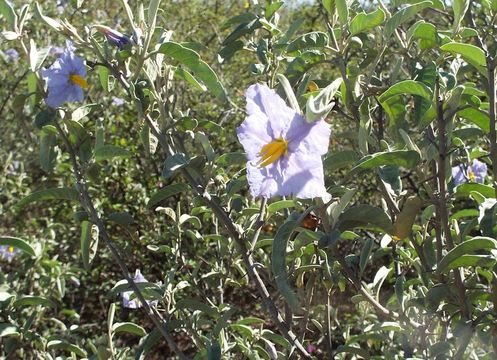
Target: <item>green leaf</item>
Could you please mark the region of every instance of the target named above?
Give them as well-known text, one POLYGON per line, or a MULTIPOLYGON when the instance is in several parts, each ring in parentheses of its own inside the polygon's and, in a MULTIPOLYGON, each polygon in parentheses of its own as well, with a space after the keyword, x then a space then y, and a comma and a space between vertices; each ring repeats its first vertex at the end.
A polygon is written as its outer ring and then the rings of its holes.
POLYGON ((64 350, 75 354, 81 357, 86 357, 87 354, 84 350, 77 346, 68 342, 60 340, 52 340, 47 343, 47 349, 50 350, 64 350))
POLYGON ((107 92, 111 91, 110 90, 109 75, 109 69, 105 66, 97 66, 98 74, 100 83, 103 89, 107 92))
POLYGON ((330 154, 324 161, 324 168, 328 171, 332 172, 339 169, 352 164, 358 161, 359 157, 356 151, 350 150, 345 150, 330 154))
POLYGON ((189 68, 193 73, 193 75, 201 80, 218 99, 225 102, 226 98, 225 91, 214 72, 205 62, 201 60, 199 54, 193 50, 185 47, 177 43, 171 42, 166 42, 159 47, 158 52, 162 53, 178 61, 189 68))
POLYGON ((97 227, 88 221, 83 221, 81 224, 81 236, 80 241, 81 245, 82 257, 84 267, 86 270, 90 270, 90 266, 96 254, 98 248, 99 232, 97 227))
POLYGON ((368 239, 363 246, 362 250, 361 251, 359 265, 360 270, 360 274, 362 274, 363 273, 367 262, 371 254, 372 249, 374 242, 372 239, 368 239))
POLYGON ((486 133, 488 134, 490 130, 490 119, 488 114, 483 111, 479 109, 471 108, 465 108, 458 111, 457 114, 460 117, 476 125, 486 133))
POLYGON ((31 71, 35 72, 39 70, 40 69, 48 54, 51 47, 47 47, 37 50, 35 42, 31 39, 30 40, 30 53, 29 51, 30 67, 31 71))
POLYGON ((432 1, 422 1, 412 5, 410 5, 395 13, 391 18, 386 21, 383 34, 386 39, 388 39, 400 25, 410 20, 415 17, 417 13, 428 7, 429 7, 433 4, 432 1))
POLYGON ((393 85, 378 97, 379 102, 384 102, 388 99, 394 96, 401 95, 407 95, 407 94, 420 96, 428 100, 432 100, 433 96, 432 90, 424 84, 418 81, 412 80, 404 80, 393 85))
POLYGON ((50 173, 53 169, 55 165, 56 155, 55 149, 56 141, 56 137, 53 133, 45 131, 41 131, 40 136, 40 152, 39 156, 40 166, 45 172, 50 173))
POLYGON ((244 23, 249 23, 254 20, 257 19, 257 15, 251 12, 244 12, 229 19, 224 22, 221 26, 221 30, 225 30, 230 27, 244 23))
POLYGON ((46 307, 54 308, 55 304, 50 300, 44 297, 38 296, 24 296, 14 301, 13 307, 18 308, 28 306, 38 306, 38 305, 46 307))
POLYGON ((183 168, 189 164, 190 160, 185 154, 181 153, 177 153, 167 157, 165 161, 164 166, 162 173, 162 176, 167 179, 173 176, 174 173, 179 170, 183 168))
POLYGON ((382 9, 378 9, 375 11, 367 14, 363 12, 356 15, 352 20, 350 24, 350 29, 351 36, 357 35, 362 32, 373 28, 381 24, 385 19, 385 14, 382 9))
POLYGON ((238 165, 245 164, 247 160, 246 156, 244 153, 238 152, 234 152, 232 153, 225 153, 218 157, 216 161, 217 164, 224 167, 232 165, 238 165))
POLYGON ((291 288, 288 282, 286 267, 286 251, 289 238, 292 233, 299 224, 295 221, 287 221, 279 228, 275 235, 272 246, 271 262, 271 266, 278 290, 294 313, 301 313, 301 307, 298 299, 295 293, 291 288))
POLYGON ((36 256, 36 252, 35 251, 28 242, 20 238, 7 236, 0 236, 0 245, 5 246, 11 246, 17 249, 19 249, 25 253, 31 256, 36 256))
POLYGON ((176 77, 184 80, 188 82, 192 87, 197 89, 201 91, 206 91, 207 87, 203 84, 198 81, 191 73, 182 68, 176 68, 174 74, 176 77))
POLYGON ((16 337, 20 335, 21 330, 16 326, 9 323, 0 323, 0 337, 16 336, 16 337))
POLYGON ((397 150, 399 151, 384 152, 368 155, 362 158, 359 162, 353 169, 369 169, 385 165, 394 165, 401 166, 407 168, 412 168, 416 166, 421 160, 419 153, 413 150, 397 150))
POLYGON ((153 30, 150 31, 153 31, 155 27, 154 25, 156 22, 157 14, 161 0, 152 0, 149 2, 148 13, 148 23, 149 27, 153 30))
POLYGON ((5 0, 0 0, 0 14, 2 14, 4 18, 7 22, 12 28, 16 28, 15 27, 17 23, 17 16, 12 6, 9 1, 5 0))
POLYGON ((456 259, 446 266, 444 272, 457 268, 464 267, 486 267, 491 268, 496 264, 497 260, 491 255, 462 255, 456 259))
POLYGON ((214 327, 211 334, 212 338, 218 338, 219 335, 222 329, 224 329, 228 324, 228 322, 237 310, 235 307, 231 308, 225 312, 223 314, 214 327))
POLYGON ((463 242, 459 244, 445 255, 440 262, 437 268, 437 273, 439 274, 443 273, 452 267, 453 267, 453 263, 461 257, 482 250, 497 249, 497 241, 491 238, 485 237, 475 237, 471 239, 463 242))
POLYGON ((63 30, 62 29, 62 25, 57 21, 49 17, 43 15, 40 6, 38 2, 35 2, 35 15, 48 25, 57 31, 63 30))
POLYGON ((314 49, 323 49, 328 43, 329 39, 327 33, 316 31, 318 32, 312 32, 304 34, 299 37, 295 40, 290 43, 287 48, 287 52, 291 53, 299 51, 304 51, 314 49))
POLYGON ((93 104, 89 104, 79 107, 72 112, 71 116, 71 120, 76 122, 79 121, 85 117, 89 114, 90 114, 93 109, 102 105, 94 103, 93 104))
POLYGON ((125 149, 118 146, 112 145, 103 145, 95 149, 95 159, 98 163, 105 160, 109 160, 118 157, 129 157, 133 154, 131 152, 125 149))
POLYGON ((461 22, 465 14, 468 9, 470 2, 470 0, 454 0, 453 2, 454 20, 453 24, 454 32, 458 31, 461 22))
POLYGON ((297 206, 295 200, 281 200, 276 202, 272 203, 267 207, 267 211, 269 215, 273 214, 281 210, 297 206))
POLYGON ((190 189, 189 185, 182 183, 177 183, 166 186, 152 195, 147 205, 148 208, 152 208, 159 203, 167 198, 182 192, 187 191, 190 189))
POLYGON ((335 0, 322 0, 322 2, 323 6, 328 13, 329 15, 333 16, 335 11, 335 0))
POLYGON ((492 198, 495 196, 495 192, 494 188, 488 185, 481 184, 477 183, 464 183, 456 187, 455 194, 457 197, 461 197, 468 198, 472 192, 477 192, 487 198, 492 198))
POLYGON ((146 335, 148 335, 147 334, 144 328, 138 325, 131 322, 117 322, 119 323, 114 323, 112 326, 112 331, 113 333, 117 333, 124 332, 136 335, 142 337, 146 335))
POLYGON ((127 212, 113 212, 108 215, 108 219, 122 226, 128 226, 133 223, 134 223, 134 219, 132 215, 127 212))
POLYGON ((268 4, 266 7, 265 12, 265 18, 269 20, 274 14, 284 3, 283 1, 276 1, 276 2, 268 4))
POLYGON ((351 207, 346 210, 339 216, 337 224, 338 228, 342 231, 352 229, 358 227, 362 227, 362 228, 371 226, 382 230, 387 233, 390 233, 392 228, 392 223, 390 218, 383 209, 370 205, 363 204, 365 205, 358 205, 351 207))
POLYGON ((349 16, 349 8, 346 0, 335 0, 336 9, 338 13, 339 19, 341 25, 344 26, 348 24, 349 16))
POLYGON ((340 345, 336 350, 335 354, 346 353, 354 354, 359 356, 365 359, 370 359, 370 356, 367 350, 362 349, 354 346, 342 345, 340 345))
POLYGON ((195 132, 195 140, 198 141, 201 145, 203 149, 207 159, 210 162, 214 160, 215 156, 214 150, 207 136, 202 132, 195 132))
POLYGON ((37 191, 30 194, 20 200, 17 205, 20 207, 25 205, 36 201, 55 200, 64 200, 79 201, 79 195, 78 191, 73 188, 51 188, 37 191))
POLYGON ((221 346, 217 340, 212 340, 208 346, 207 349, 207 360, 221 360, 222 356, 221 346))
POLYGON ((486 59, 485 54, 482 49, 470 44, 462 43, 452 42, 441 46, 440 49, 451 53, 460 55, 463 59, 476 68, 476 69, 486 75, 486 59))
POLYGON ((208 305, 199 301, 192 299, 180 299, 176 304, 176 308, 179 309, 187 309, 191 311, 199 311, 206 315, 207 315, 213 318, 218 318, 219 314, 218 310, 214 307, 208 305))

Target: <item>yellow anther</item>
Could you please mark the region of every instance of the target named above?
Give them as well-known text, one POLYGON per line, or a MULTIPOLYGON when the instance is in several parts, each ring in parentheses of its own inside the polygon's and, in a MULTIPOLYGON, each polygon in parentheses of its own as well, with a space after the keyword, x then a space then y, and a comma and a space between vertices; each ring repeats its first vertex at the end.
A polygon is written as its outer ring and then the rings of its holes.
POLYGON ((267 166, 276 161, 282 156, 288 154, 288 141, 281 138, 279 138, 263 146, 259 153, 260 159, 257 165, 261 168, 267 166))
POLYGON ((9 246, 7 250, 9 253, 13 253, 14 251, 14 247, 13 246, 9 246))
POLYGON ((84 89, 88 88, 88 84, 85 78, 84 79, 81 75, 73 74, 69 76, 69 80, 74 84, 79 86, 84 89))
POLYGON ((475 182, 476 178, 476 177, 473 171, 469 170, 468 171, 468 178, 470 182, 475 182))

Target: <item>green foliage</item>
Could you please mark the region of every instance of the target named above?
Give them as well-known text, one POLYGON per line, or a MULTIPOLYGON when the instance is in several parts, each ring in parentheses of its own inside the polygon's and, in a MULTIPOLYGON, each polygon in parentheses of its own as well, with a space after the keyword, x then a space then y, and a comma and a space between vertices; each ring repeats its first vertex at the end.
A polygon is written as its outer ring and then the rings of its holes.
POLYGON ((0 1, 2 85, 0 89, 0 157, 2 161, 0 183, 0 294, 2 358, 54 358, 127 359, 132 358, 283 359, 292 357, 347 358, 495 358, 495 313, 497 206, 494 168, 497 163, 495 77, 497 50, 495 43, 496 1, 392 1, 379 3, 341 0, 310 2, 213 1, 31 2, 0 1), (331 146, 323 157, 324 182, 330 196, 323 199, 272 198, 255 200, 248 192, 251 179, 235 130, 246 116, 244 90, 253 83, 266 83, 309 122, 326 121, 332 128, 331 146), (46 105, 47 85, 41 71, 56 62, 52 47, 61 47, 70 39, 86 65, 88 87, 82 104, 69 102, 53 110, 46 105), (125 35, 130 42, 119 48, 108 37, 89 24, 111 26, 125 35), (119 304, 125 292, 131 301, 146 300, 153 310, 131 309, 119 304), (137 293, 124 278, 138 268, 148 280, 136 283, 137 293), (489 173, 479 174, 484 163, 489 173))

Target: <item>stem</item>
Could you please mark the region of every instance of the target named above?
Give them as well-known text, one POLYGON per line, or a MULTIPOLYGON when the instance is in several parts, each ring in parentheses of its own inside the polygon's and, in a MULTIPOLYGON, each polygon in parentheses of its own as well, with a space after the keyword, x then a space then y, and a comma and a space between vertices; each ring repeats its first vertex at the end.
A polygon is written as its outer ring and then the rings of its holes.
POLYGON ((158 329, 166 340, 170 348, 183 360, 190 359, 180 350, 169 332, 167 323, 156 309, 150 307, 137 285, 134 281, 115 243, 110 238, 107 232, 104 224, 97 212, 94 206, 83 178, 81 169, 77 161, 76 154, 65 132, 57 121, 55 125, 68 151, 73 167, 74 176, 76 180, 76 186, 79 193, 81 203, 83 207, 89 215, 93 223, 97 225, 101 237, 111 252, 115 260, 119 266, 125 278, 144 308, 146 314, 158 329))
MULTIPOLYGON (((443 101, 440 96, 440 88, 437 80, 435 87, 437 106, 438 148, 439 155, 438 164, 438 169, 437 173, 439 190, 439 197, 437 203, 437 216, 443 231, 449 252, 454 248, 454 243, 452 237, 449 221, 447 205, 446 172, 447 143, 446 132, 446 120, 444 116, 443 101)), ((457 268, 453 270, 455 284, 459 297, 461 314, 466 319, 470 319, 470 312, 466 302, 465 289, 460 271, 457 268)))

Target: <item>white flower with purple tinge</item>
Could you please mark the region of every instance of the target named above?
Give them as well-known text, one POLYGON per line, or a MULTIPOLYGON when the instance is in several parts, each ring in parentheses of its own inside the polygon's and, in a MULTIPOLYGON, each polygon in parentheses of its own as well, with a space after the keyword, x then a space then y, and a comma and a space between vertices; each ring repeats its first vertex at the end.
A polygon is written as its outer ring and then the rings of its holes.
POLYGON ((113 95, 111 103, 116 106, 120 106, 124 105, 125 102, 124 99, 114 96, 113 95))
POLYGON ((474 159, 471 165, 460 164, 456 166, 452 167, 452 175, 454 183, 454 187, 466 182, 483 183, 484 179, 487 173, 487 166, 484 162, 474 159))
POLYGON ((75 50, 71 42, 67 41, 64 53, 59 57, 55 61, 50 68, 42 70, 42 77, 47 81, 48 87, 48 95, 45 101, 49 107, 55 108, 67 102, 79 102, 83 101, 84 97, 83 89, 89 87, 86 78, 86 69, 83 60, 74 53, 75 50))
POLYGON ((0 257, 3 259, 9 261, 7 262, 11 262, 14 257, 19 251, 18 249, 12 246, 5 245, 1 245, 3 246, 0 246, 0 257))
MULTIPOLYGON (((130 298, 133 293, 133 291, 127 291, 122 293, 123 307, 128 308, 134 309, 142 307, 142 305, 140 301, 135 297, 134 299, 130 300, 130 298)), ((140 283, 147 282, 147 281, 141 273, 141 271, 137 269, 135 273, 135 275, 133 279, 135 283, 140 283)), ((155 300, 147 300, 147 304, 152 307, 156 307, 159 301, 155 300)))
POLYGON ((298 198, 322 198, 326 200, 329 196, 324 185, 324 178, 323 165, 321 156, 327 153, 331 131, 330 127, 323 119, 309 124, 303 116, 286 105, 284 101, 275 91, 264 85, 256 84, 249 87, 246 92, 247 108, 248 115, 237 129, 238 138, 244 148, 248 160, 247 165, 247 176, 252 196, 257 197, 269 198, 277 195, 284 196, 292 195, 298 198))
POLYGON ((5 50, 4 54, 6 55, 8 63, 9 62, 14 62, 18 60, 19 58, 19 54, 16 49, 11 48, 6 50, 5 50))

